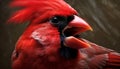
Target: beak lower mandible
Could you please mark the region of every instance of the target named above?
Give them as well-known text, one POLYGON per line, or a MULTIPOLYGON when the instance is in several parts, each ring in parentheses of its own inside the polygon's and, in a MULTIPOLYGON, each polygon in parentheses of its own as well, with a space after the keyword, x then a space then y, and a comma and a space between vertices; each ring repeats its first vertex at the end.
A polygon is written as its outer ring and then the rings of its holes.
POLYGON ((65 43, 64 41, 65 46, 66 46, 77 49, 86 48, 91 46, 80 38, 81 39, 79 39, 73 36, 79 34, 88 30, 92 30, 91 31, 93 30, 89 24, 81 18, 75 15, 74 14, 74 19, 67 25, 72 29, 69 29, 70 33, 68 33, 73 35, 70 36, 65 38, 65 43))

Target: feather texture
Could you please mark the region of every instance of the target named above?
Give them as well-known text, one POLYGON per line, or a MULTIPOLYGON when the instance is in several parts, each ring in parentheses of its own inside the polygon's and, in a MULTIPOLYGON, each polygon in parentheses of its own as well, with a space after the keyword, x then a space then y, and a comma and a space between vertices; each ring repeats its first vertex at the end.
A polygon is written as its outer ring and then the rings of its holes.
POLYGON ((108 59, 110 60, 108 60, 106 65, 105 68, 106 69, 120 69, 120 54, 115 52, 112 52, 108 54, 108 59))
MULTIPOLYGON (((15 69, 120 69, 120 54, 114 52, 116 51, 109 49, 100 46, 81 38, 80 40, 90 45, 90 46, 86 48, 75 49, 74 48, 75 52, 73 52, 73 49, 71 48, 64 47, 62 54, 65 53, 69 53, 73 55, 74 54, 75 56, 74 58, 70 58, 70 59, 62 57, 60 51, 62 46, 61 45, 61 33, 59 30, 59 28, 50 23, 49 19, 57 15, 66 17, 72 15, 77 15, 77 12, 70 6, 62 0, 13 0, 13 2, 9 5, 12 7, 16 7, 20 9, 15 13, 13 15, 9 20, 8 22, 22 23, 28 21, 30 21, 30 26, 29 24, 25 31, 20 38, 17 43, 14 51, 12 57, 12 68, 15 69), (72 49, 72 53, 71 51, 72 49)), ((80 21, 74 21, 75 17, 74 17, 73 21, 72 21, 75 26, 71 26, 69 26, 76 30, 79 28, 77 27, 81 28, 79 29, 80 31, 82 26, 85 30, 89 26, 84 23, 83 21, 83 23, 79 20, 80 21), (80 23, 84 24, 86 25, 81 26, 76 26, 78 24, 75 23, 80 23)), ((74 33, 70 30, 72 29, 67 29, 71 32, 69 33, 74 33)), ((71 22, 70 23, 66 23, 68 24, 68 27, 71 22)), ((74 44, 70 44, 73 45, 74 47, 74 44)), ((61 21, 60 25, 62 23, 61 21)), ((63 30, 62 28, 61 32, 63 30)), ((74 35, 69 35, 72 36, 74 35)))
POLYGON ((20 10, 15 13, 12 17, 13 18, 10 18, 8 22, 22 23, 26 21, 31 21, 33 23, 39 23, 45 21, 51 17, 56 15, 67 16, 73 14, 77 14, 77 12, 69 5, 62 0, 15 0, 9 5, 12 7, 17 7, 21 8, 20 10))

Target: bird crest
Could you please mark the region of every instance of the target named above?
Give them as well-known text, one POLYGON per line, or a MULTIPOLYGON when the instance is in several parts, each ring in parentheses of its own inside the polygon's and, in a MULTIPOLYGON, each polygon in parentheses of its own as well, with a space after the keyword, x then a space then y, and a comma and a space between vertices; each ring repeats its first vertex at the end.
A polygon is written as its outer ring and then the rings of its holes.
POLYGON ((43 22, 47 20, 53 16, 57 15, 61 15, 65 16, 73 14, 77 14, 76 10, 75 10, 69 5, 65 2, 63 1, 65 0, 14 0, 10 3, 10 7, 13 7, 11 8, 15 7, 20 8, 19 10, 15 12, 9 20, 8 22, 21 23, 28 21, 31 21, 33 23, 38 23, 43 22))

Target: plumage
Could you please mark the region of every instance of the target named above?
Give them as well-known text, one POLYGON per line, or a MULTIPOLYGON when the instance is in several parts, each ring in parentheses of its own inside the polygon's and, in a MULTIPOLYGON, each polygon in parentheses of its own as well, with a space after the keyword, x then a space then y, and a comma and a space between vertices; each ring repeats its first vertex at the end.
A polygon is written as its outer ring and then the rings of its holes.
POLYGON ((20 10, 15 13, 9 21, 9 22, 13 22, 22 23, 22 22, 30 20, 31 21, 32 19, 32 23, 37 23, 42 22, 46 20, 55 15, 60 15, 67 16, 73 14, 77 14, 76 10, 75 10, 70 6, 62 0, 15 0, 9 5, 12 7, 17 7, 21 8, 22 6, 23 10, 20 10))
POLYGON ((75 10, 63 0, 13 0, 10 5, 12 7, 17 7, 20 9, 14 13, 12 17, 7 22, 22 23, 29 21, 30 24, 27 27, 23 33, 18 40, 16 44, 15 49, 13 52, 12 57, 12 68, 15 69, 119 69, 120 67, 120 54, 116 52, 113 50, 105 48, 89 41, 84 39, 75 37, 77 35, 88 30, 92 30, 91 26, 85 21, 81 18, 77 16, 77 14, 76 10, 75 10))

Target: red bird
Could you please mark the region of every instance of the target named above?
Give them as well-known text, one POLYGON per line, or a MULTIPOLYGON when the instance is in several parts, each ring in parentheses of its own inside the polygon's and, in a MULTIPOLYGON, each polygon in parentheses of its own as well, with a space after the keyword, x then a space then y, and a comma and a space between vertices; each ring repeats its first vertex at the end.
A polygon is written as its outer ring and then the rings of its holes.
POLYGON ((77 16, 77 14, 76 10, 75 10, 63 0, 13 0, 13 2, 9 5, 12 7, 19 7, 20 10, 16 12, 13 16, 9 21, 10 22, 22 23, 28 21, 30 22, 24 33, 22 34, 17 43, 14 51, 12 55, 12 68, 15 69, 120 69, 120 54, 114 51, 115 50, 108 49, 90 42, 84 39, 75 37, 75 36, 88 30, 92 30, 92 28, 81 18, 77 16))

